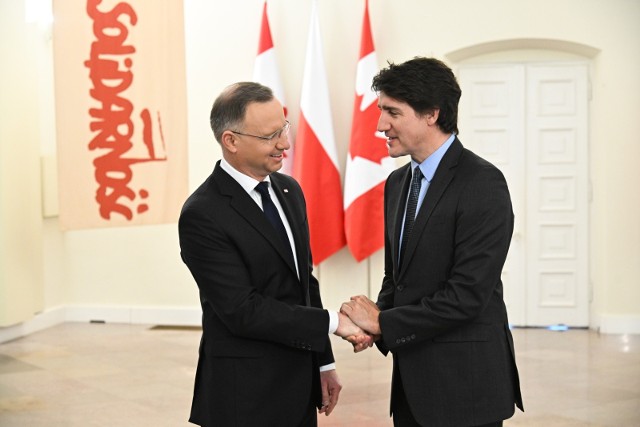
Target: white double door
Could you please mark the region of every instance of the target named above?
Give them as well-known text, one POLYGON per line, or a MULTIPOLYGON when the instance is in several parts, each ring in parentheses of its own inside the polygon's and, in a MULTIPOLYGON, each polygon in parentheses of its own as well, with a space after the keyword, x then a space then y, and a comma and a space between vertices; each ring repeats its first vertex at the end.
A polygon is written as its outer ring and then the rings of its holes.
POLYGON ((585 63, 519 64, 460 67, 458 73, 462 94, 459 115, 460 138, 463 145, 494 164, 504 173, 510 189, 515 217, 515 228, 508 257, 503 272, 505 299, 511 323, 518 326, 543 326, 561 324, 572 326, 589 326, 588 224, 589 183, 588 178, 588 67, 585 63))

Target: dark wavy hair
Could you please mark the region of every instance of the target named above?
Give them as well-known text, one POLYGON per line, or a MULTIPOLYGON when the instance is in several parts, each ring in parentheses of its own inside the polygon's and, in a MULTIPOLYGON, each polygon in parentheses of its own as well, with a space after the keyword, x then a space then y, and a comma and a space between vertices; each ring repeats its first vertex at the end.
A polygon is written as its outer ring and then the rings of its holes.
POLYGON ((461 90, 451 69, 441 61, 434 58, 416 57, 401 64, 394 64, 390 62, 388 67, 381 70, 373 79, 372 90, 378 92, 397 100, 406 103, 414 109, 417 114, 422 115, 439 108, 437 124, 442 131, 448 133, 458 133, 457 121, 458 117, 458 105, 461 94, 461 90))
POLYGON ((237 130, 242 127, 244 120, 247 106, 253 102, 264 103, 269 102, 274 99, 274 94, 270 88, 255 82, 238 82, 227 87, 215 100, 210 113, 210 124, 217 142, 221 143, 221 137, 225 130, 237 130))

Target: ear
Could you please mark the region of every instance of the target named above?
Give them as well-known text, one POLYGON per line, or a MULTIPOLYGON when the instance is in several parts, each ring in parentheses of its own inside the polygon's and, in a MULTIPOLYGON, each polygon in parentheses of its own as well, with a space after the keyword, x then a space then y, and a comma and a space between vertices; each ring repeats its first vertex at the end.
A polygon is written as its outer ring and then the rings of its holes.
POLYGON ((235 136, 232 132, 227 130, 228 131, 223 132, 221 139, 221 144, 223 148, 232 153, 238 152, 237 151, 237 143, 238 141, 235 136))
POLYGON ((436 124, 439 116, 439 109, 434 109, 427 112, 426 115, 428 125, 432 126, 436 124))

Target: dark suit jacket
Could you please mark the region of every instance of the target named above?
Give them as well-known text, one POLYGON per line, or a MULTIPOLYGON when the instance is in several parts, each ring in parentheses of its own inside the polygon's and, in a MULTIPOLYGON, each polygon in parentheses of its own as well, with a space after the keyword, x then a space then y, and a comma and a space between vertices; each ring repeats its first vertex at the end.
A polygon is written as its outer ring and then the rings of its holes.
POLYGON ((313 397, 315 405, 321 404, 318 366, 334 362, 328 335, 329 315, 322 307, 318 283, 313 275, 305 201, 300 186, 290 177, 277 173, 271 174, 271 183, 286 214, 294 237, 300 274, 298 278, 293 260, 281 240, 256 203, 236 181, 220 167, 219 161, 212 174, 186 201, 179 220, 179 233, 182 258, 198 284, 203 314, 202 321, 203 330, 190 421, 203 426, 297 426, 313 397))
POLYGON ((419 211, 401 265, 398 265, 399 238, 411 174, 410 163, 396 170, 388 177, 385 190, 385 275, 377 303, 381 309, 380 320, 382 339, 378 347, 385 353, 390 350, 394 355, 394 378, 399 369, 407 398, 416 420, 424 426, 473 426, 508 418, 514 413, 514 402, 522 409, 522 404, 512 339, 509 329, 500 276, 508 250, 513 229, 513 215, 508 188, 501 172, 491 164, 469 151, 456 139, 442 158, 419 211))

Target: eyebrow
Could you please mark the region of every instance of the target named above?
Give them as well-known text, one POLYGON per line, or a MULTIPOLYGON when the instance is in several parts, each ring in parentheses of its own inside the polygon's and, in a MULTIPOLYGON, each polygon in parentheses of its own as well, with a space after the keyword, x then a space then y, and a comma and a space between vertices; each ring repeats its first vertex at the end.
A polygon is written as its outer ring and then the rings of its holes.
POLYGON ((390 113, 400 113, 401 111, 401 110, 395 107, 383 105, 378 105, 378 107, 380 110, 384 110, 390 113))
POLYGON ((270 134, 263 135, 266 137, 270 136, 284 129, 286 126, 288 122, 289 121, 285 119, 284 124, 283 124, 274 131, 269 133, 270 134))
MULTIPOLYGON (((252 134, 243 134, 246 136, 251 136, 265 138, 269 137, 282 130, 285 128, 288 121, 285 118, 285 123, 280 127, 273 131, 266 134, 265 134, 260 133, 259 135, 257 131, 256 134, 250 135, 252 134)), ((236 132, 234 133, 238 133, 240 132, 236 132)))

